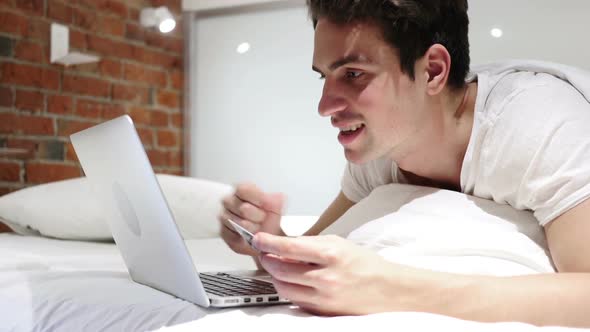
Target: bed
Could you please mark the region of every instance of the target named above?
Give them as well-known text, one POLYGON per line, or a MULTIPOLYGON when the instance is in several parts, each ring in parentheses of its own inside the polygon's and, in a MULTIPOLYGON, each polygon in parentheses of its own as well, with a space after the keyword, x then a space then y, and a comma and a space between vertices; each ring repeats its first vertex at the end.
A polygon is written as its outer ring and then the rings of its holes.
MULTIPOLYGON (((246 330, 360 329, 390 327, 404 331, 445 330, 496 331, 565 331, 576 330, 563 327, 538 327, 516 322, 494 323, 480 323, 427 313, 408 312, 386 313, 362 316, 325 317, 309 315, 292 305, 227 309, 205 309, 131 281, 115 244, 110 241, 102 225, 87 226, 89 222, 99 220, 80 213, 94 209, 85 199, 81 179, 65 184, 52 184, 53 188, 35 189, 18 197, 0 198, 0 218, 20 233, 0 233, 0 331, 197 331, 237 327, 246 330), (40 214, 32 216, 34 208, 18 209, 17 199, 28 204, 39 195, 47 200, 50 189, 55 200, 40 214), (69 212, 64 199, 75 200, 77 218, 66 218, 69 212), (67 239, 62 239, 65 226, 69 227, 67 239), (67 223, 59 227, 49 224, 57 222, 67 223)), ((543 234, 530 213, 444 190, 390 184, 377 190, 350 210, 326 232, 340 235, 377 251, 386 258, 411 265, 446 271, 503 275, 553 272, 553 268, 547 252, 543 234), (440 228, 444 223, 448 236, 440 236, 440 228)), ((230 188, 190 180, 186 188, 180 185, 188 179, 158 177, 199 272, 255 268, 250 258, 233 254, 216 235, 216 231, 193 221, 195 214, 200 213, 199 219, 208 221, 219 207, 206 200, 215 201, 230 188), (186 201, 199 202, 196 211, 182 210, 177 204, 186 205, 186 201), (191 215, 186 221, 183 214, 191 215)), ((287 217, 284 226, 289 234, 302 232, 302 222, 287 217)))
MULTIPOLYGON (((195 320, 215 311, 199 307, 131 281, 115 245, 111 243, 103 243, 52 239, 35 236, 22 236, 14 234, 0 234, 0 311, 3 317, 0 331, 146 331, 195 320)), ((196 259, 197 267, 200 271, 215 270, 229 270, 233 268, 255 268, 249 259, 232 254, 219 239, 187 240, 188 248, 196 259), (202 255, 212 252, 216 255, 202 255)))

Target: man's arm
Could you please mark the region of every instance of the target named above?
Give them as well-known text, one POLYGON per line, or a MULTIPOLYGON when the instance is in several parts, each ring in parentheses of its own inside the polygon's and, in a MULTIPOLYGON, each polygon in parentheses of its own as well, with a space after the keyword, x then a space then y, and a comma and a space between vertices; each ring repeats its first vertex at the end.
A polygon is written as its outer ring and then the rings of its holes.
POLYGON ((304 235, 317 235, 336 221, 340 217, 351 207, 356 203, 351 201, 340 191, 336 198, 324 212, 317 221, 304 235))
POLYGON ((549 248, 554 264, 559 272, 583 272, 590 273, 590 200, 589 198, 548 224, 545 228, 549 248))
POLYGON ((559 273, 502 277, 458 274, 434 271, 406 266, 387 261, 368 249, 359 247, 344 239, 332 236, 323 236, 288 238, 258 233, 254 239, 256 245, 268 254, 262 255, 262 264, 273 277, 273 282, 279 293, 310 311, 330 315, 354 315, 390 311, 418 311, 442 314, 463 319, 489 322, 508 321, 518 321, 538 325, 555 325, 579 327, 590 327, 590 241, 586 240, 590 232, 590 199, 559 217, 546 227, 549 246, 559 273), (298 261, 311 262, 316 264, 296 263, 298 261))
POLYGON ((590 305, 590 240, 590 200, 587 200, 546 225, 546 233, 550 250, 554 263, 558 270, 558 274, 533 275, 512 277, 476 277, 466 284, 464 295, 459 297, 464 302, 453 304, 452 314, 466 318, 486 321, 515 320, 540 325, 557 325, 590 327, 590 317, 588 309, 590 305), (478 308, 473 311, 468 308, 478 308))
MULTIPOLYGON (((590 327, 590 240, 590 198, 557 218, 545 227, 549 248, 555 265, 560 273, 554 274, 530 275, 507 277, 461 277, 465 283, 459 286, 462 291, 446 293, 448 297, 447 310, 442 303, 438 303, 438 308, 433 306, 428 310, 470 319, 485 321, 521 321, 539 325, 558 325, 584 327, 590 327), (460 301, 452 301, 453 297, 460 301)), ((439 285, 449 284, 449 280, 443 281, 439 280, 439 285)), ((439 291, 445 288, 434 287, 439 291)))

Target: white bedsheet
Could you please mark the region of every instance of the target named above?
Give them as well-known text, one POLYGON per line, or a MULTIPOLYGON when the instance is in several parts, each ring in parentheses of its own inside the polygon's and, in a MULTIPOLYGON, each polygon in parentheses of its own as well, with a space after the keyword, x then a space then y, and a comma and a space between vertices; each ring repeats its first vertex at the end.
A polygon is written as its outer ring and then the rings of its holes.
POLYGON ((360 316, 318 317, 304 314, 293 306, 279 306, 267 308, 252 308, 238 309, 211 314, 195 321, 158 330, 162 332, 228 331, 231 325, 233 331, 279 332, 288 331, 392 331, 415 332, 434 331, 502 332, 506 331, 515 332, 558 332, 587 331, 589 330, 560 327, 539 327, 517 322, 483 323, 463 320, 441 315, 416 312, 400 312, 384 313, 360 316))
MULTIPOLYGON (((217 309, 205 309, 131 281, 121 258, 114 244, 56 240, 47 238, 22 236, 11 234, 0 234, 0 331, 144 331, 195 320, 217 309)), ((251 259, 232 254, 219 238, 186 241, 200 271, 229 270, 238 268, 251 269, 255 267, 251 259)))
MULTIPOLYGON (((225 330, 229 327, 239 326, 240 330, 272 331, 285 330, 312 331, 326 329, 341 330, 366 329, 376 327, 407 331, 441 330, 464 331, 571 331, 575 330, 559 327, 546 327, 542 328, 520 323, 504 323, 488 324, 466 321, 439 315, 420 313, 390 313, 353 317, 319 317, 306 314, 292 305, 230 309, 204 309, 168 295, 130 281, 120 256, 113 244, 66 241, 35 237, 25 237, 12 234, 0 234, 0 331, 144 331, 148 330, 185 331, 225 330)), ((255 267, 250 259, 232 254, 218 238, 186 241, 200 271, 247 269, 255 267)))

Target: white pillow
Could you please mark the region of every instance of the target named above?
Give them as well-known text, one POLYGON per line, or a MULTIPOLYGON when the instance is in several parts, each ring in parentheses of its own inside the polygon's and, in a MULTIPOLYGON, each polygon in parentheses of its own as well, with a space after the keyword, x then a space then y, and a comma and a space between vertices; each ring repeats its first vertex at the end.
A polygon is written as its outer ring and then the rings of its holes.
MULTIPOLYGON (((3 222, 16 232, 25 235, 39 235, 61 239, 111 241, 112 237, 100 205, 94 197, 86 178, 75 178, 26 188, 0 197, 0 222, 3 222)), ((162 174, 158 174, 157 178, 184 239, 209 238, 218 236, 218 224, 216 217, 221 207, 221 198, 232 191, 231 186, 206 180, 162 174)))
POLYGON ((318 221, 318 216, 289 215, 284 215, 281 219, 281 227, 284 233, 289 236, 299 236, 303 234, 318 221))
POLYGON ((388 259, 409 264, 444 270, 488 272, 497 270, 497 266, 503 266, 504 272, 525 271, 550 272, 554 270, 550 259, 544 231, 530 211, 517 210, 511 206, 457 192, 432 188, 398 184, 390 184, 376 188, 370 195, 353 206, 331 226, 324 230, 321 234, 337 234, 363 246, 373 249, 388 259))
POLYGON ((219 237, 219 223, 217 219, 222 207, 221 202, 222 198, 233 191, 233 187, 226 184, 200 179, 170 175, 158 174, 158 180, 168 203, 171 209, 181 233, 185 239, 191 239, 219 237))

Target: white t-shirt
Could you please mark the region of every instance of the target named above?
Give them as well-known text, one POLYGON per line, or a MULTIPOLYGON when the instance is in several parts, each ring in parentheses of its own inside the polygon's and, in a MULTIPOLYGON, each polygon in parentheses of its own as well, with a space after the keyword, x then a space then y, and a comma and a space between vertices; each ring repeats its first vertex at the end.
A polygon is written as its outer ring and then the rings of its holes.
MULTIPOLYGON (((462 192, 512 206, 518 209, 532 210, 539 223, 543 226, 590 196, 590 103, 583 95, 589 96, 590 76, 579 75, 582 71, 573 73, 580 84, 572 85, 571 80, 564 80, 560 69, 570 70, 571 68, 548 64, 549 70, 539 70, 539 66, 532 66, 533 71, 516 70, 505 65, 501 70, 489 66, 482 71, 471 73, 468 82, 477 79, 478 85, 473 128, 461 170, 461 188, 462 192), (546 73, 557 73, 560 78, 546 73)), ((378 186, 390 183, 408 183, 392 159, 381 158, 361 165, 348 163, 342 179, 342 191, 352 202, 359 202, 378 186)))

